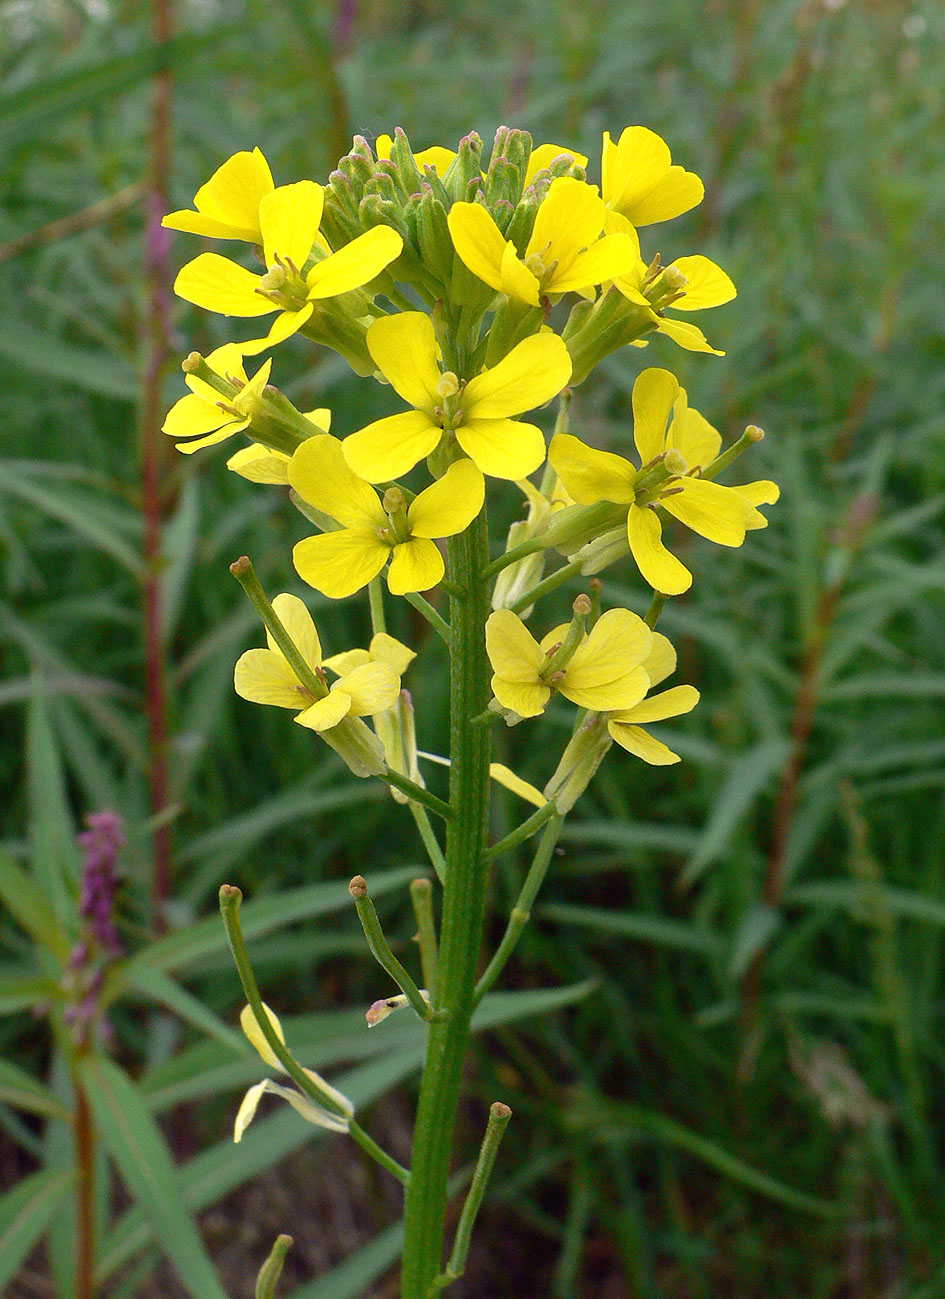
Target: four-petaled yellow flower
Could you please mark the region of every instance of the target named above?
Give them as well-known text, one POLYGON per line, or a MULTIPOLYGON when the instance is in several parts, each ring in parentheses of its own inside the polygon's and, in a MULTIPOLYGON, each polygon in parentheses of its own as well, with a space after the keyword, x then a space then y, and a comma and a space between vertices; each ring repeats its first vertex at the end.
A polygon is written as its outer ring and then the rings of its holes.
POLYGON ((237 239, 254 243, 263 242, 259 214, 260 202, 275 189, 269 165, 259 148, 250 151, 238 152, 221 165, 195 195, 194 204, 196 211, 180 210, 169 214, 162 219, 163 227, 218 238, 237 239))
POLYGON ((774 483, 765 480, 730 488, 699 477, 701 472, 718 454, 721 438, 702 416, 687 405, 685 392, 670 372, 652 367, 640 373, 633 387, 634 440, 641 459, 640 471, 621 456, 591 448, 570 434, 558 434, 552 439, 548 458, 571 496, 581 505, 606 501, 629 506, 627 518, 628 544, 641 573, 654 589, 666 595, 678 595, 691 586, 691 573, 661 543, 661 522, 653 506, 659 505, 700 535, 725 546, 741 546, 747 530, 765 527, 767 522, 756 506, 776 502, 780 491, 774 483))
POLYGON ((639 242, 634 228, 626 218, 617 213, 609 213, 607 221, 607 230, 623 232, 636 243, 637 255, 633 268, 625 274, 617 277, 614 282, 619 291, 630 301, 649 310, 656 332, 664 334, 686 350, 724 355, 724 351, 712 348, 699 328, 690 322, 664 316, 667 308, 684 312, 697 311, 721 305, 736 298, 735 284, 720 267, 704 255, 681 256, 653 274, 639 254, 639 242))
POLYGON ((185 381, 191 392, 179 399, 169 411, 161 428, 171 437, 188 439, 177 444, 177 449, 187 455, 203 447, 215 444, 248 427, 257 408, 271 369, 271 359, 266 360, 251 380, 247 378, 242 362, 243 350, 238 344, 225 344, 206 356, 206 363, 213 372, 235 384, 242 385, 234 396, 225 398, 207 382, 192 373, 185 373, 185 381))
MULTIPOLYGON (((612 739, 629 752, 652 765, 669 765, 680 761, 679 756, 645 730, 642 724, 655 722, 690 712, 699 701, 699 691, 689 685, 673 687, 654 696, 649 695, 631 708, 609 713, 607 717, 608 732, 612 739)), ((652 648, 643 665, 650 680, 650 689, 659 684, 676 669, 676 653, 668 639, 660 633, 654 633, 652 648)))
POLYGON ((418 312, 405 312, 376 320, 367 332, 367 345, 379 372, 414 410, 379 420, 344 439, 344 455, 350 467, 367 482, 384 482, 401 476, 436 448, 443 438, 454 440, 483 473, 500 478, 520 480, 536 469, 545 458, 545 442, 538 427, 508 418, 543 404, 559 393, 571 376, 571 362, 564 341, 548 330, 522 340, 496 365, 461 384, 451 371, 441 372, 442 357, 429 316, 418 312))
POLYGON ((623 215, 636 227, 667 220, 686 212, 700 203, 704 195, 704 185, 697 175, 671 163, 671 153, 664 140, 654 132, 642 126, 624 128, 617 143, 613 143, 608 132, 604 132, 601 168, 603 201, 610 209, 623 215))
MULTIPOLYGON (((304 1072, 326 1099, 334 1102, 340 1112, 329 1110, 295 1088, 284 1086, 269 1079, 265 1079, 248 1090, 239 1108, 234 1125, 234 1142, 240 1142, 246 1129, 254 1117, 262 1096, 268 1092, 282 1097, 308 1122, 332 1131, 348 1132, 349 1120, 354 1114, 354 1107, 351 1101, 313 1070, 302 1068, 304 1072)), ((244 1033, 266 1064, 281 1072, 283 1067, 266 1039, 251 1007, 246 1005, 241 1013, 240 1022, 244 1033)), ((284 1033, 277 1016, 264 1002, 263 1009, 280 1042, 285 1043, 284 1033)))
POLYGON ((449 230, 457 253, 468 269, 487 285, 517 301, 537 307, 541 298, 589 288, 631 271, 638 249, 624 233, 602 235, 608 211, 594 187, 576 179, 565 177, 554 180, 538 210, 534 226, 522 259, 513 243, 506 239, 487 210, 478 203, 454 203, 448 214, 449 230))
MULTIPOLYGON (((242 654, 235 666, 234 683, 236 692, 243 698, 253 702, 297 710, 296 722, 318 732, 328 731, 348 717, 360 717, 383 712, 395 703, 400 687, 400 677, 388 663, 375 660, 360 665, 345 673, 319 698, 301 682, 267 630, 268 649, 251 649, 242 654)), ((271 605, 306 664, 318 678, 323 679, 323 663, 320 641, 308 610, 297 596, 283 593, 275 597, 271 605)))
POLYGON ((399 595, 430 589, 443 578, 445 564, 433 539, 456 535, 465 529, 481 510, 485 496, 482 472, 467 458, 450 465, 444 475, 407 504, 403 491, 392 486, 379 498, 377 490, 349 468, 340 443, 331 437, 314 437, 302 443, 294 453, 288 469, 289 482, 303 500, 342 524, 342 529, 305 538, 294 547, 293 560, 297 571, 308 584, 331 598, 343 598, 366 586, 391 560, 386 578, 391 593, 399 595))
POLYGON ((557 667, 554 656, 570 632, 567 624, 554 628, 538 643, 519 617, 506 608, 492 613, 486 623, 486 649, 494 671, 491 684, 496 699, 502 707, 522 717, 539 715, 555 690, 579 706, 596 711, 629 709, 644 698, 651 681, 642 665, 652 647, 653 633, 637 615, 625 609, 614 609, 603 614, 567 660, 557 667))
POLYGON ((198 306, 230 316, 257 317, 280 311, 267 336, 240 344, 242 354, 253 355, 285 339, 298 330, 312 315, 317 300, 331 298, 366 285, 399 255, 404 245, 400 235, 388 226, 376 226, 333 253, 318 231, 323 209, 323 188, 312 181, 305 180, 271 190, 258 203, 260 233, 267 272, 259 276, 216 253, 203 253, 180 269, 174 287, 178 295, 198 306))

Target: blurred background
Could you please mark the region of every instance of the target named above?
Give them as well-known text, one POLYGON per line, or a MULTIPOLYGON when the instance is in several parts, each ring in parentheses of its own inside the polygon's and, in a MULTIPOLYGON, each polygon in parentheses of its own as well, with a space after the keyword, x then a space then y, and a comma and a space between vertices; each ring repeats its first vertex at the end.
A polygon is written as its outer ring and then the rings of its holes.
MULTIPOLYGON (((642 231, 644 257, 707 253, 734 277, 738 299, 698 320, 724 357, 688 355, 664 338, 608 359, 574 395, 572 431, 601 447, 629 447, 631 382, 644 363, 671 367, 726 440, 757 422, 768 435, 725 479, 776 478, 783 498, 739 552, 688 539, 682 555, 698 574, 690 596, 668 603, 660 623, 703 702, 661 732, 684 761, 658 770, 613 753, 574 813, 535 915, 471 1051, 459 1159, 473 1159, 489 1101, 505 1099, 515 1112, 471 1253, 466 1294, 651 1299, 935 1299, 945 1294, 943 1128, 945 925, 945 537, 944 9, 932 0, 602 0, 464 4, 370 0, 0 0, 2 207, 0 211, 0 719, 0 1012, 0 1289, 17 1299, 245 1295, 277 1232, 294 1235, 282 1292, 297 1299, 395 1295, 400 1194, 340 1137, 323 1138, 273 1103, 236 1148, 228 1135, 239 1097, 261 1067, 232 1029, 242 999, 214 910, 220 883, 240 885, 259 979, 298 1053, 366 1106, 367 1126, 401 1159, 408 1153, 419 1036, 396 1017, 366 1037, 362 1009, 383 993, 341 886, 358 870, 373 880, 386 930, 412 961, 405 883, 423 856, 409 817, 286 718, 234 697, 232 663, 261 633, 226 566, 245 551, 270 592, 302 589, 290 566, 291 544, 309 530, 278 489, 257 487, 224 471, 228 447, 180 457, 158 430, 166 407, 184 391, 178 360, 229 339, 228 324, 171 298, 172 276, 204 243, 157 229, 232 152, 259 145, 279 182, 325 178, 352 138, 404 127, 416 149, 509 124, 586 153, 598 181, 601 130, 647 124, 707 183, 705 203, 676 222, 642 231), (91 921, 76 913, 77 831, 101 810, 121 816, 114 945, 80 951, 91 921), (95 1289, 83 1295, 74 1259, 84 1213, 95 1289)), ((301 409, 329 405, 342 435, 388 409, 382 389, 353 380, 338 359, 296 338, 278 350, 274 377, 301 409)), ((409 678, 423 747, 444 751, 444 662, 419 622, 393 626, 424 646, 409 678)), ((362 641, 368 610, 305 593, 330 652, 362 641)), ((499 755, 540 785, 550 772, 544 743, 525 725, 497 736, 499 755)), ((606 571, 604 596, 642 611, 645 596, 628 565, 606 571)), ((495 940, 526 861, 497 873, 495 940)))

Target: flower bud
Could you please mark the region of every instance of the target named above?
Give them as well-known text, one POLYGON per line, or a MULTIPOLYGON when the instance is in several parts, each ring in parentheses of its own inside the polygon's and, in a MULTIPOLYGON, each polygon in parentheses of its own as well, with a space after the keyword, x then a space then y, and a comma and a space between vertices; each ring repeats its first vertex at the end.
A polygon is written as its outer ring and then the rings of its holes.
POLYGON ((435 196, 430 185, 425 181, 421 187, 421 194, 417 217, 417 243, 423 265, 444 285, 448 285, 454 261, 453 247, 448 227, 446 209, 440 199, 435 196))
POLYGON ((472 132, 460 140, 456 157, 452 160, 443 177, 443 186, 453 201, 464 200, 469 182, 474 180, 481 183, 480 164, 482 148, 482 142, 477 133, 472 132))
POLYGON ((585 576, 597 573, 628 554, 629 548, 626 524, 603 533, 577 550, 571 558, 581 560, 580 573, 585 576))

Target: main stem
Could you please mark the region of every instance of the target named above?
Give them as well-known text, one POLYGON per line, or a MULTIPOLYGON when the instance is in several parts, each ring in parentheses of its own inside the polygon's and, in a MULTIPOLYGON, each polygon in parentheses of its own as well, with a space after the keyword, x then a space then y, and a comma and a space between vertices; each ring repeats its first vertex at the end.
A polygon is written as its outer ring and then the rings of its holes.
POLYGON ((450 803, 455 813, 447 823, 446 872, 440 934, 438 991, 435 1016, 430 1026, 415 1129, 410 1178, 405 1207, 405 1242, 402 1273, 402 1299, 426 1299, 442 1265, 444 1224, 452 1138, 474 996, 478 960, 485 914, 487 866, 484 855, 487 825, 490 743, 490 728, 470 724, 471 719, 485 709, 489 698, 484 626, 489 610, 484 569, 488 561, 487 523, 484 510, 465 533, 448 541, 450 577, 462 592, 450 598, 450 803))

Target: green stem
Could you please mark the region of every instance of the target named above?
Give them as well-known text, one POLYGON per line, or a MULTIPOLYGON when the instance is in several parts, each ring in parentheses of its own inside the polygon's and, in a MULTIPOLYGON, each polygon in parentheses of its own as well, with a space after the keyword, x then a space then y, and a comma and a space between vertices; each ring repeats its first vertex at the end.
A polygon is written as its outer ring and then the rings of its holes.
POLYGON ((450 632, 448 623, 426 599, 418 593, 407 593, 404 598, 423 616, 433 629, 448 645, 450 640, 450 632))
POLYGON ((495 982, 512 953, 530 917, 531 908, 543 881, 552 857, 564 818, 556 814, 550 817, 516 904, 511 913, 503 939, 478 982, 475 991, 476 1006, 495 982))
POLYGON ((409 799, 421 805, 434 812, 448 822, 452 819, 454 814, 451 806, 407 777, 389 768, 380 778, 389 784, 397 788, 407 795, 409 799))
POLYGON ((413 817, 431 863, 441 885, 445 882, 446 872, 445 860, 442 850, 433 830, 425 809, 421 807, 415 802, 411 800, 407 805, 413 817))
POLYGON ((412 880, 410 884, 411 898, 418 929, 417 936, 424 982, 435 1004, 438 973, 438 948, 434 918, 431 881, 423 876, 412 880))
POLYGON ((380 576, 373 578, 368 585, 368 592, 372 631, 375 634, 386 632, 386 625, 380 576))
POLYGON ((644 617, 644 621, 649 628, 654 628, 656 623, 668 597, 658 592, 654 591, 650 605, 646 614, 644 617))
POLYGON ((519 614, 524 610, 573 576, 579 575, 583 562, 583 558, 575 558, 538 583, 513 603, 509 607, 513 613, 519 614))
POLYGON ((443 1273, 435 1279, 429 1293, 432 1298, 440 1290, 448 1286, 463 1275, 473 1230, 504 1132, 512 1113, 511 1109, 503 1102, 494 1102, 491 1107, 486 1131, 484 1135, 470 1187, 466 1197, 457 1228, 453 1246, 447 1266, 443 1273))
POLYGON ((323 680, 319 680, 311 666, 306 662, 274 610, 259 581, 251 561, 246 556, 242 556, 230 565, 230 572, 238 581, 300 683, 318 700, 328 695, 328 689, 323 680))
POLYGON ((363 877, 359 875, 353 878, 349 885, 349 891, 354 901, 367 943, 372 955, 402 991, 418 1015, 425 1020, 430 1020, 433 1014, 432 1006, 423 998, 416 983, 392 951, 383 932, 376 910, 367 892, 367 884, 363 877))
POLYGON ((515 829, 490 847, 486 853, 486 857, 490 862, 528 839, 552 817, 556 814, 557 809, 553 801, 547 801, 515 829))
POLYGON ((382 1149, 338 1103, 332 1095, 322 1091, 292 1056, 275 1031, 264 1007, 243 937, 239 917, 242 894, 236 886, 222 885, 219 892, 221 914, 238 974, 246 997, 261 1032, 283 1069, 303 1092, 323 1108, 348 1120, 348 1134, 373 1158, 402 1184, 407 1185, 410 1179, 409 1172, 382 1149))
POLYGON ((402 1271, 402 1299, 425 1299, 441 1269, 445 1211, 453 1131, 472 1009, 476 974, 486 907, 487 866, 485 852, 489 787, 490 728, 469 726, 470 719, 485 708, 489 697, 489 667, 485 652, 484 626, 489 610, 484 571, 488 558, 487 524, 484 510, 466 532, 447 541, 450 575, 465 593, 451 598, 450 687, 450 802, 455 814, 447 823, 446 876, 441 920, 437 1009, 430 1026, 414 1135, 411 1176, 405 1203, 405 1241, 402 1271))

